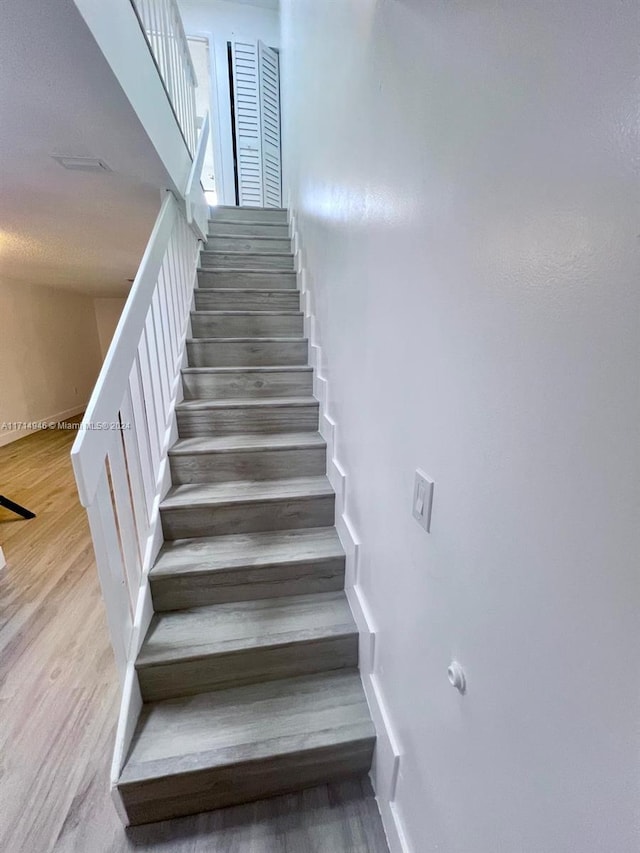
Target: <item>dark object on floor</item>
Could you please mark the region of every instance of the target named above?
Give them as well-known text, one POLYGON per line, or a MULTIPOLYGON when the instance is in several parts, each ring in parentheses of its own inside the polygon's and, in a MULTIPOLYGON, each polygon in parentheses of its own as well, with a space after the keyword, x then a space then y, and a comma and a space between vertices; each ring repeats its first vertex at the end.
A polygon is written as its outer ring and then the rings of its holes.
POLYGON ((0 495, 0 506, 5 508, 16 514, 21 516, 25 519, 31 519, 36 517, 34 513, 9 499, 4 496, 0 495))

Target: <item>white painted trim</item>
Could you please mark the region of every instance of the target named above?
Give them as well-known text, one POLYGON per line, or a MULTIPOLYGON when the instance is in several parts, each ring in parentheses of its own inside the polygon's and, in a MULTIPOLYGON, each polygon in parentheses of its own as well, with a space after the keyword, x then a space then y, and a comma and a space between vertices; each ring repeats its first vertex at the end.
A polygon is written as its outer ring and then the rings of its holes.
POLYGON ((201 184, 201 175, 210 133, 210 114, 208 110, 200 130, 195 154, 185 191, 186 217, 189 224, 198 238, 206 242, 208 227, 209 208, 201 184))
MULTIPOLYGON (((47 423, 45 424, 57 423, 78 415, 84 413, 88 403, 45 417, 29 419, 28 423, 47 423)), ((0 447, 11 443, 35 432, 41 431, 39 427, 11 430, 0 430, 0 447)))
MULTIPOLYGON (((218 159, 216 165, 220 174, 220 181, 216 180, 216 188, 218 205, 236 206, 235 185, 235 173, 233 157, 233 136, 231 118, 230 82, 228 60, 228 42, 233 41, 232 34, 225 36, 214 33, 214 48, 212 54, 212 62, 217 110, 217 124, 215 128, 215 136, 217 145, 218 159)), ((214 163, 217 158, 214 152, 214 163)))
POLYGON ((2 547, 0 547, 0 570, 4 569, 6 567, 7 563, 2 547))
MULTIPOLYGON (((177 423, 175 415, 175 407, 183 398, 182 373, 178 366, 171 393, 170 412, 170 423, 163 440, 162 455, 150 521, 150 530, 147 540, 142 568, 142 579, 139 589, 123 687, 110 774, 110 787, 115 806, 124 824, 129 825, 117 786, 126 759, 143 703, 135 661, 144 640, 154 612, 149 580, 149 573, 163 542, 160 514, 160 504, 171 485, 168 452, 177 439, 177 423)), ((181 339, 181 350, 176 363, 184 367, 187 363, 186 342, 191 330, 191 317, 188 311, 181 339)))
POLYGON ((346 554, 346 566, 345 581, 347 597, 359 632, 359 661, 361 679, 377 735, 371 778, 391 853, 413 853, 406 836, 395 800, 396 789, 402 750, 387 709, 387 705, 375 672, 377 629, 362 588, 359 584, 361 549, 361 541, 348 512, 349 493, 347 472, 337 456, 337 441, 338 425, 330 413, 328 380, 323 371, 324 362, 322 348, 318 339, 316 318, 313 309, 313 293, 308 289, 305 261, 295 214, 289 196, 288 203, 289 229, 294 253, 298 287, 301 293, 301 307, 304 313, 304 331, 309 340, 309 361, 314 370, 314 393, 320 404, 320 418, 319 431, 327 443, 327 476, 336 492, 336 529, 346 554))
MULTIPOLYGON (((119 320, 97 381, 88 404, 84 419, 89 423, 107 423, 121 403, 123 392, 148 316, 149 310, 171 237, 178 215, 178 206, 172 194, 166 193, 125 306, 119 320)), ((83 506, 88 507, 92 501, 103 470, 105 456, 113 437, 112 431, 80 431, 72 447, 71 456, 80 499, 83 506)))

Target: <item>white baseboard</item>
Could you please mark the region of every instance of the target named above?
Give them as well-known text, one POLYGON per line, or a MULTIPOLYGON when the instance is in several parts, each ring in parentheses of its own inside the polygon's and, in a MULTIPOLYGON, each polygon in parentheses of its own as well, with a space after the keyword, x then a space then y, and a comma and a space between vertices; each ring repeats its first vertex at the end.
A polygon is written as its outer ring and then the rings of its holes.
POLYGON ((7 564, 6 559, 3 552, 2 547, 0 547, 0 570, 1 570, 5 568, 7 564))
POLYGON ((359 633, 359 661, 361 678, 377 736, 377 740, 371 772, 371 778, 391 853, 412 853, 395 801, 395 795, 401 757, 401 749, 388 713, 386 703, 375 670, 377 629, 360 582, 361 541, 348 514, 348 474, 337 457, 337 437, 338 425, 329 412, 328 380, 324 374, 322 347, 318 340, 312 293, 309 289, 303 251, 295 214, 289 201, 289 227, 295 259, 298 287, 301 293, 301 309, 304 314, 304 330, 309 342, 309 361, 314 370, 314 393, 320 404, 319 431, 327 443, 327 476, 336 493, 336 528, 346 554, 345 584, 347 596, 359 633))
MULTIPOLYGON (((58 413, 44 417, 32 418, 27 423, 57 423, 83 413, 86 410, 87 403, 58 413)), ((41 431, 39 427, 27 428, 9 430, 0 429, 0 447, 8 444, 35 432, 41 431)))

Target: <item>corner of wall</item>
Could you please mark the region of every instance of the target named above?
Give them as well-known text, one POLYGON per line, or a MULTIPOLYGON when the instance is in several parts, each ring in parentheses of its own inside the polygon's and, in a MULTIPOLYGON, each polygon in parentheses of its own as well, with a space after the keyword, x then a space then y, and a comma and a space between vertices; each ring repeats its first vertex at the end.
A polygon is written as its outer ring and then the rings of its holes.
POLYGON ((362 682, 377 736, 376 746, 370 775, 391 853, 413 853, 406 836, 395 800, 396 787, 402 753, 375 670, 375 661, 378 632, 363 589, 359 582, 361 567, 361 541, 349 514, 348 474, 337 456, 337 435, 339 427, 329 411, 329 389, 328 380, 323 371, 323 353, 318 334, 313 302, 297 218, 289 192, 287 203, 290 233, 304 320, 304 332, 309 341, 309 361, 314 370, 314 395, 320 403, 320 432, 327 443, 327 476, 336 493, 336 528, 346 554, 346 593, 359 633, 359 665, 362 682))

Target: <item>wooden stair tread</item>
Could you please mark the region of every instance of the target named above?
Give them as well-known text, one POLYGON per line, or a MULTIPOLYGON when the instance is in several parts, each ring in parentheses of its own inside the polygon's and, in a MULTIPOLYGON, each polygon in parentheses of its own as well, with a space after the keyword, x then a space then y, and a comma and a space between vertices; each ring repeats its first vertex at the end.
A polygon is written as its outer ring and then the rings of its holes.
MULTIPOLYGON (((281 276, 285 275, 296 276, 295 270, 257 267, 253 268, 235 267, 208 267, 204 265, 200 265, 198 269, 203 272, 222 273, 230 273, 253 274, 281 276)), ((240 255, 247 254, 256 254, 254 253, 246 253, 218 252, 218 254, 224 254, 231 255, 236 254, 240 255)), ((273 257, 273 253, 269 253, 266 257, 273 257)), ((290 257, 292 253, 283 253, 290 257)))
POLYGON ((186 343, 205 343, 209 342, 217 344, 222 343, 250 343, 255 344, 275 342, 276 343, 299 343, 307 339, 300 336, 289 336, 251 337, 244 336, 242 337, 210 337, 188 338, 186 343))
POLYGON ((176 575, 187 575, 238 568, 263 566, 273 564, 305 562, 311 560, 320 561, 344 557, 344 551, 334 527, 298 529, 182 539, 166 542, 150 572, 150 578, 159 578, 176 575))
POLYGON ((313 368, 307 365, 269 365, 267 366, 236 366, 186 367, 182 368, 182 373, 207 374, 258 373, 281 372, 312 372, 313 368))
MULTIPOLYGON (((207 234, 208 238, 213 239, 217 238, 258 240, 271 241, 285 240, 290 239, 286 236, 260 235, 254 235, 242 233, 242 231, 231 233, 217 233, 214 231, 207 234)), ((253 223, 241 221, 241 225, 262 224, 266 223, 253 223)), ((282 223, 267 223, 281 228, 282 223)))
POLYGON ((322 638, 356 635, 357 631, 344 591, 217 604, 158 614, 154 617, 136 661, 136 668, 233 652, 313 641, 322 638))
POLYGON ((212 309, 196 309, 191 312, 192 315, 210 315, 223 317, 227 316, 231 317, 242 316, 253 316, 259 319, 270 316, 303 316, 303 312, 295 310, 265 310, 261 311, 253 310, 212 309))
POLYGON ((320 434, 316 432, 293 432, 291 433, 257 433, 235 434, 220 436, 202 436, 180 439, 173 445, 169 452, 172 456, 210 453, 231 452, 238 450, 247 451, 261 451, 273 449, 304 449, 312 447, 326 447, 326 443, 320 434))
MULTIPOLYGON (((217 213, 219 211, 231 211, 235 213, 242 212, 252 213, 260 211, 275 212, 284 213, 282 212, 287 212, 288 208, 272 206, 244 205, 229 205, 218 204, 210 206, 209 211, 211 213, 217 213)), ((216 221, 219 218, 216 216, 212 221, 216 221)))
MULTIPOLYGON (((259 225, 261 226, 270 225, 278 227, 287 226, 288 222, 270 221, 267 219, 236 219, 226 218, 221 216, 208 220, 208 229, 214 228, 220 223, 228 225, 241 226, 248 226, 259 225)), ((207 236, 211 236, 210 232, 207 236)))
POLYGON ((271 408, 301 406, 315 406, 319 404, 316 398, 311 396, 271 397, 258 398, 254 397, 225 399, 199 399, 185 400, 176 406, 176 411, 198 411, 240 408, 271 408))
POLYGON ((293 251, 273 252, 266 253, 264 252, 258 252, 250 250, 224 249, 202 249, 202 253, 207 255, 244 256, 269 257, 267 258, 280 257, 293 257, 293 251))
MULTIPOLYGON (((275 288, 271 290, 258 288, 215 288, 215 294, 222 294, 232 295, 241 294, 248 294, 260 296, 267 296, 272 293, 275 294, 283 294, 283 288, 275 288)), ((211 293, 212 288, 206 288, 196 287, 195 292, 208 294, 211 293)), ((297 295, 299 295, 299 291, 291 291, 297 295)))
POLYGON ((129 755, 120 777, 119 785, 133 784, 155 778, 191 773, 207 768, 221 767, 345 743, 355 740, 374 740, 375 734, 358 672, 353 669, 267 682, 156 702, 144 706, 129 755))
POLYGON ((329 496, 333 496, 334 492, 326 476, 316 476, 266 481, 234 481, 219 483, 187 484, 172 487, 160 505, 162 510, 199 506, 219 506, 254 501, 267 502, 271 501, 292 500, 329 496))

